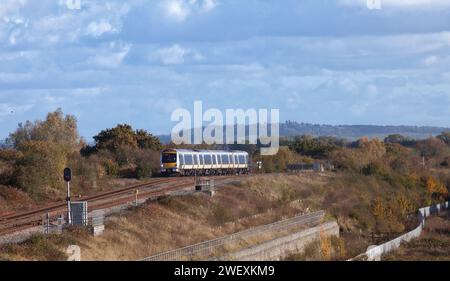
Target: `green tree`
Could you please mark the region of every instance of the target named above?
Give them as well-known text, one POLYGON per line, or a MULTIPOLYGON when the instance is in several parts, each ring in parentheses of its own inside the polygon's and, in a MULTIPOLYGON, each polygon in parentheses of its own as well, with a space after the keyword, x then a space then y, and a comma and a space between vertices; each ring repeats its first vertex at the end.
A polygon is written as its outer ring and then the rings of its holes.
POLYGON ((437 138, 441 140, 443 142, 448 145, 450 145, 450 131, 445 131, 447 132, 444 132, 437 136, 437 138))
POLYGON ((96 143, 95 147, 98 150, 107 150, 115 152, 121 147, 128 146, 126 147, 136 148, 138 147, 137 140, 134 132, 131 126, 126 124, 118 124, 115 128, 103 130, 97 135, 93 137, 96 143))
POLYGON ((18 182, 19 186, 26 191, 37 197, 43 196, 45 190, 53 190, 57 192, 58 188, 60 192, 63 187, 62 178, 61 174, 67 162, 67 156, 63 147, 52 142, 38 141, 28 141, 21 144, 21 149, 23 156, 18 162, 18 167, 19 171, 18 182))
POLYGON ((415 142, 415 140, 405 136, 398 134, 392 134, 388 136, 384 139, 384 141, 385 143, 400 144, 404 146, 410 146, 414 144, 415 142))
POLYGON ((341 141, 336 139, 332 137, 324 137, 314 138, 308 135, 303 136, 294 138, 294 141, 289 144, 289 148, 296 152, 300 154, 317 158, 324 158, 328 156, 330 152, 341 146, 345 145, 341 141))
POLYGON ((144 149, 156 150, 160 150, 162 147, 162 145, 159 139, 146 131, 147 130, 136 130, 135 135, 136 140, 139 148, 144 149))
POLYGON ((126 147, 134 149, 138 148, 143 149, 159 150, 162 146, 158 138, 155 137, 146 131, 144 130, 138 130, 134 131, 130 125, 124 124, 118 124, 115 128, 103 130, 98 135, 94 136, 95 144, 95 150, 107 150, 113 152, 117 152, 120 148, 126 147))

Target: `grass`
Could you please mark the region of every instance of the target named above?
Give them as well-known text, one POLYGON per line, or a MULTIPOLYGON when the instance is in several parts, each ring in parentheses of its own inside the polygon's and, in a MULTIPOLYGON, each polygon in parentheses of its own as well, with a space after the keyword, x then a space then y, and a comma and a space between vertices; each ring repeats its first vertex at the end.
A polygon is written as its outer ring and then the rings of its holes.
MULTIPOLYGON (((309 176, 292 176, 292 180, 280 175, 273 176, 262 176, 250 179, 248 183, 230 184, 219 189, 217 195, 212 198, 202 194, 183 197, 167 197, 156 202, 148 203, 130 212, 120 215, 112 216, 106 225, 106 230, 103 235, 95 238, 87 235, 83 232, 78 233, 73 231, 64 233, 64 237, 81 247, 82 256, 83 260, 134 260, 143 258, 151 255, 201 242, 237 232, 251 227, 270 223, 293 216, 306 211, 315 209, 307 203, 296 199, 303 189, 310 188, 312 183, 317 183, 309 176)), ((45 258, 32 251, 15 251, 18 249, 2 248, 2 252, 9 253, 13 259, 23 260, 45 258)), ((47 242, 62 250, 64 245, 59 245, 50 238, 47 242)))
POLYGON ((450 212, 445 212, 440 215, 431 217, 427 219, 424 231, 420 237, 402 245, 397 250, 382 257, 382 260, 395 261, 450 261, 450 212))
POLYGON ((67 257, 63 249, 67 248, 67 246, 74 242, 66 236, 56 235, 45 236, 40 234, 33 236, 24 243, 16 244, 10 244, 0 247, 0 261, 19 261, 23 260, 40 261, 63 261, 67 259, 67 257))
MULTIPOLYGON (((152 202, 120 215, 112 216, 106 225, 106 230, 103 235, 95 238, 84 233, 70 232, 64 234, 65 237, 81 247, 83 260, 136 260, 159 253, 205 241, 253 227, 288 218, 301 213, 323 209, 327 211, 327 218, 337 220, 341 230, 341 239, 324 242, 327 250, 321 256, 317 250, 308 249, 305 254, 292 258, 305 260, 314 259, 346 259, 351 258, 365 251, 374 242, 369 240, 368 236, 379 227, 380 221, 372 212, 372 202, 378 196, 383 195, 385 202, 395 205, 395 201, 388 201, 404 190, 400 188, 394 188, 385 181, 372 177, 334 173, 317 174, 312 173, 286 175, 282 174, 258 175, 237 183, 222 186, 215 197, 211 198, 202 194, 192 196, 163 198, 156 202, 152 202)), ((405 228, 400 217, 391 216, 387 224, 405 228)), ((20 260, 37 258, 19 251, 13 258, 20 260)), ((408 189, 411 199, 416 195, 415 191, 408 189)), ((50 240, 57 247, 63 248, 50 240)))
POLYGON ((302 253, 294 254, 289 256, 284 260, 289 261, 319 261, 342 260, 346 256, 346 252, 345 243, 344 239, 334 236, 329 237, 318 239, 308 245, 304 249, 302 253))

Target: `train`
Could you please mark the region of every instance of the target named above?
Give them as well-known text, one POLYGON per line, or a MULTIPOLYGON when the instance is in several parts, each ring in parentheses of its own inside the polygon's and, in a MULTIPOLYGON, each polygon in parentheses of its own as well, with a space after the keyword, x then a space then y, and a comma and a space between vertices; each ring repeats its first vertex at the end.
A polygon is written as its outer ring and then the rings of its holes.
POLYGON ((184 176, 201 175, 199 176, 216 175, 247 174, 249 173, 249 154, 244 151, 202 150, 175 149, 166 149, 161 152, 161 175, 177 175, 184 176))

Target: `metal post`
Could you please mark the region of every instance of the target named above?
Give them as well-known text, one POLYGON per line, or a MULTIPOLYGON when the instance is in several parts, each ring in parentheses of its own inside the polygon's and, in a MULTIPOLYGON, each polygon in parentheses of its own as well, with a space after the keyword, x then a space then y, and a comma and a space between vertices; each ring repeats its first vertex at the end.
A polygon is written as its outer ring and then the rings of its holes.
POLYGON ((70 190, 70 182, 67 182, 67 197, 66 199, 67 203, 68 219, 68 224, 71 225, 72 225, 71 207, 70 190))
POLYGON ((49 219, 50 221, 49 217, 49 213, 47 211, 46 216, 46 234, 49 234, 49 226, 50 222, 49 219))
POLYGON ((140 190, 136 189, 135 196, 135 204, 136 208, 138 205, 138 197, 139 191, 140 190))

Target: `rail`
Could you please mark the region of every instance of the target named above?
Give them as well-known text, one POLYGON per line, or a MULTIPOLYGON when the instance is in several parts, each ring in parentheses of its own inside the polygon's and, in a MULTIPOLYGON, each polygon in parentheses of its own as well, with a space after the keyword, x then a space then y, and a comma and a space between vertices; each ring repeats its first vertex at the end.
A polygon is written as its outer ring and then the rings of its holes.
POLYGON ((324 210, 312 213, 298 216, 266 225, 259 226, 229 235, 193 245, 178 249, 158 254, 141 260, 142 261, 177 261, 185 259, 191 260, 196 258, 209 256, 215 253, 214 251, 227 244, 257 235, 260 235, 270 231, 279 231, 286 230, 294 226, 313 225, 319 224, 324 217, 325 213, 324 210))

